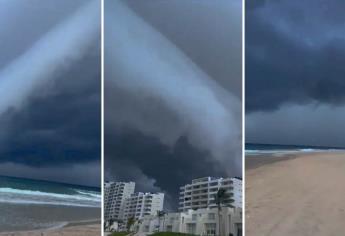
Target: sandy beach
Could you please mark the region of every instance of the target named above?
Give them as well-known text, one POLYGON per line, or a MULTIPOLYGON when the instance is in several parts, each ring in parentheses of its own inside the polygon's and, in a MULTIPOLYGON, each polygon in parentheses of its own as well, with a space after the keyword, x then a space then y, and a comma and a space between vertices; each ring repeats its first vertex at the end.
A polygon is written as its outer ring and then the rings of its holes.
POLYGON ((0 233, 0 236, 96 236, 101 235, 101 224, 97 224, 93 223, 95 224, 81 225, 71 226, 59 229, 44 230, 40 230, 23 232, 16 232, 0 233))
POLYGON ((344 235, 345 229, 345 153, 333 152, 326 152, 324 153, 314 153, 291 155, 284 157, 279 157, 279 161, 273 156, 259 157, 246 157, 246 236, 288 236, 292 235, 297 236, 335 236, 344 235), (262 158, 266 158, 264 162, 262 158))

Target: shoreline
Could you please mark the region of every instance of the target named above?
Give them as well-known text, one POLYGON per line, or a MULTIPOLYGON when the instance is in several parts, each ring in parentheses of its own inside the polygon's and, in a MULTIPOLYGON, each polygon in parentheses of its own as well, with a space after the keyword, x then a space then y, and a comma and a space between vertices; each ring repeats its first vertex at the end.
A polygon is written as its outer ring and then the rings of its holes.
POLYGON ((0 203, 0 211, 7 217, 0 221, 0 228, 1 230, 0 235, 11 232, 13 233, 33 231, 38 231, 57 230, 68 227, 77 226, 81 226, 87 224, 93 224, 97 223, 101 224, 101 208, 87 207, 73 207, 49 205, 12 204, 0 203))
POLYGON ((260 153, 245 153, 245 169, 248 170, 257 168, 266 165, 272 164, 276 162, 285 161, 301 157, 301 156, 314 155, 319 155, 317 154, 323 155, 334 154, 336 155, 345 153, 345 150, 326 150, 302 151, 286 151, 276 150, 276 152, 275 153, 273 149, 269 151, 260 153))
POLYGON ((287 153, 285 154, 281 154, 277 155, 271 154, 263 154, 249 155, 245 155, 245 170, 248 170, 258 168, 265 165, 269 165, 277 162, 290 160, 296 158, 300 155, 291 153, 287 153))
POLYGON ((246 216, 246 236, 287 236, 292 235, 301 236, 303 235, 308 236, 339 235, 343 230, 343 223, 345 220, 345 201, 342 200, 345 193, 344 183, 345 179, 345 152, 322 151, 318 152, 303 152, 292 155, 278 156, 263 155, 255 157, 251 156, 246 156, 246 171, 245 175, 246 183, 246 216))
POLYGON ((101 235, 101 219, 89 219, 91 220, 72 221, 63 223, 59 225, 47 228, 38 229, 30 230, 22 230, 14 231, 0 232, 0 236, 44 236, 53 236, 57 235, 76 236, 101 235))

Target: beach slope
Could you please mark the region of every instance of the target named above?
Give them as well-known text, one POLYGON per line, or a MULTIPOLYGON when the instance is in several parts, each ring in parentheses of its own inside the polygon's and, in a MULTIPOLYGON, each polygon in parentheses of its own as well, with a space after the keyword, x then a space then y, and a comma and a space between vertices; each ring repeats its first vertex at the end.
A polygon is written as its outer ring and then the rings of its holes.
MULTIPOLYGON (((286 236, 290 235, 299 236, 336 236, 343 235, 345 231, 345 153, 333 152, 325 152, 323 153, 303 153, 277 161, 269 161, 262 165, 258 165, 249 162, 257 161, 258 157, 251 159, 251 157, 246 158, 246 193, 246 236, 286 236)), ((274 157, 268 157, 268 159, 274 159, 274 157)))
POLYGON ((100 236, 101 234, 101 224, 91 224, 89 225, 80 225, 67 227, 58 229, 44 230, 40 230, 24 232, 18 232, 0 233, 0 236, 100 236))

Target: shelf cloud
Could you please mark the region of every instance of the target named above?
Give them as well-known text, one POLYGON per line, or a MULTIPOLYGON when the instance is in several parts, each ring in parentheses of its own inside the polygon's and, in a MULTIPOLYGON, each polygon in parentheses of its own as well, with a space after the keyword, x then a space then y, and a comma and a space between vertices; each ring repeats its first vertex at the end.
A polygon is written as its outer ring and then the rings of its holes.
MULTIPOLYGON (((178 184, 183 184, 191 180, 190 176, 218 175, 241 176, 241 100, 239 91, 233 92, 233 86, 239 86, 241 79, 241 69, 235 76, 227 74, 226 70, 218 70, 216 74, 211 74, 212 69, 203 67, 204 61, 195 60, 195 53, 199 53, 198 57, 207 57, 206 52, 203 56, 201 47, 187 53, 186 39, 179 44, 176 33, 178 29, 172 29, 171 33, 161 31, 160 26, 154 25, 155 19, 148 19, 148 12, 152 12, 153 7, 161 7, 162 11, 166 10, 169 5, 154 5, 151 1, 141 6, 129 1, 106 1, 105 10, 105 156, 105 167, 109 177, 113 176, 118 179, 130 179, 126 176, 118 174, 116 166, 127 166, 138 169, 142 178, 152 179, 151 188, 156 187, 173 195, 178 192, 178 184), (179 183, 169 183, 169 178, 161 176, 165 170, 153 171, 157 164, 170 163, 173 178, 179 179, 179 183), (238 80, 238 84, 221 80, 227 75, 229 80, 238 80), (197 162, 204 164, 209 164, 209 168, 202 168, 197 162), (179 170, 188 172, 178 177, 179 170), (151 11, 145 7, 152 6, 151 11), (183 169, 186 165, 190 169, 183 169)), ((224 1, 219 1, 219 5, 213 3, 212 9, 225 6, 231 9, 233 3, 229 4, 224 1)), ((229 50, 241 52, 240 41, 229 50)), ((197 12, 203 11, 205 6, 194 4, 197 12)), ((220 60, 220 63, 228 63, 228 67, 236 67, 231 60, 225 62, 220 60)), ((182 7, 178 1, 171 5, 171 9, 182 7)), ((239 52, 236 59, 241 60, 239 52)), ((184 16, 187 21, 191 16, 184 16)), ((192 5, 187 3, 187 8, 192 5)), ((169 24, 175 24, 171 20, 169 24)), ((223 40, 229 39, 223 36, 223 40)), ((242 26, 238 23, 237 28, 242 26)), ((210 64, 215 62, 209 60, 210 64)), ((150 188, 140 186, 145 189, 150 188)))
POLYGON ((344 118, 343 112, 345 101, 345 80, 343 79, 345 58, 345 42, 343 24, 345 18, 343 12, 343 2, 338 0, 324 1, 290 1, 286 0, 276 1, 259 1, 255 4, 249 4, 246 14, 246 118, 246 138, 247 142, 333 146, 345 146, 344 142, 339 139, 343 125, 337 121, 344 118), (321 112, 327 112, 327 119, 319 119, 326 116, 321 112))
POLYGON ((1 41, 0 45, 3 51, 0 57, 0 90, 2 97, 0 104, 0 127, 2 131, 0 137, 0 174, 11 173, 16 176, 41 178, 50 180, 91 185, 99 185, 100 177, 100 77, 100 20, 99 7, 97 1, 47 1, 39 3, 14 0, 0 3, 5 12, 0 17, 2 23, 7 22, 0 30, 1 41), (75 169, 75 165, 93 168, 92 175, 84 179, 79 176, 78 172, 73 176, 66 177, 69 170, 75 169))

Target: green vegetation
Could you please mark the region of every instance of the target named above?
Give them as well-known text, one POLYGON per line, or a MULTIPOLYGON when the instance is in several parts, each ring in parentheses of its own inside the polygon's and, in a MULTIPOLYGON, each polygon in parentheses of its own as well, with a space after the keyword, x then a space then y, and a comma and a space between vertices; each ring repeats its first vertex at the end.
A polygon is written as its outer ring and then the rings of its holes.
POLYGON ((219 221, 218 227, 218 231, 220 235, 221 233, 221 228, 220 217, 220 213, 222 209, 222 205, 226 204, 229 197, 228 192, 227 194, 226 189, 220 188, 219 188, 215 196, 215 202, 217 206, 218 210, 218 223, 219 221))
POLYGON ((134 217, 130 217, 127 222, 127 226, 126 224, 127 228, 128 233, 129 232, 131 228, 131 227, 135 222, 135 218, 134 217))
POLYGON ((114 232, 110 235, 113 236, 125 236, 130 234, 130 232, 114 232))
POLYGON ((151 236, 195 236, 193 235, 183 233, 171 232, 157 232, 150 235, 151 236))

